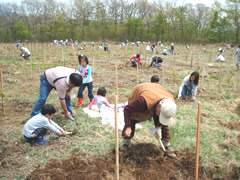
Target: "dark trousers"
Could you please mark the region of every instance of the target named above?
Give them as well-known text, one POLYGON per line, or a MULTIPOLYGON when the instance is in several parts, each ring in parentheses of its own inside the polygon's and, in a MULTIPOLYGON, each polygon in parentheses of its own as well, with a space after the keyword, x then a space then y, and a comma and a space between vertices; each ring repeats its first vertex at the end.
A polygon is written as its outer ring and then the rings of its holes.
POLYGON ((33 142, 41 136, 44 136, 46 134, 47 130, 48 129, 42 128, 38 128, 31 134, 35 134, 37 136, 29 138, 25 136, 24 136, 27 142, 31 142, 29 143, 33 142))
POLYGON ((88 89, 88 96, 90 100, 90 102, 91 102, 94 96, 93 95, 93 82, 89 82, 91 83, 86 83, 81 85, 78 91, 78 98, 83 98, 83 92, 86 86, 88 89))

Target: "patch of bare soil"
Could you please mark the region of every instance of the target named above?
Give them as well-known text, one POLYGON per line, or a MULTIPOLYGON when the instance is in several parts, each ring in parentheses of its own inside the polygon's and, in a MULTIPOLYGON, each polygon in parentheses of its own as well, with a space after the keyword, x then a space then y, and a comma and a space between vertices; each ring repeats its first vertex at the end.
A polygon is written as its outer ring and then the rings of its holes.
MULTIPOLYGON (((168 179, 194 179, 195 173, 195 153, 189 149, 185 149, 181 151, 177 151, 177 159, 170 159, 163 156, 163 152, 155 144, 136 144, 129 147, 129 150, 124 155, 120 156, 120 179, 143 179, 154 180, 159 179, 163 180, 168 179)), ((60 180, 71 179, 115 179, 115 157, 114 153, 110 153, 103 157, 95 157, 97 158, 90 157, 86 154, 73 154, 68 158, 64 160, 55 161, 48 164, 45 167, 34 170, 26 179, 56 179, 60 180)), ((222 177, 219 172, 219 167, 214 167, 206 169, 199 167, 199 179, 211 179, 215 177, 222 179, 238 179, 240 176, 239 167, 231 167, 227 172, 226 177, 222 177)))
POLYGON ((225 123, 219 120, 216 121, 221 125, 226 127, 230 129, 239 129, 240 131, 240 121, 229 122, 225 123))

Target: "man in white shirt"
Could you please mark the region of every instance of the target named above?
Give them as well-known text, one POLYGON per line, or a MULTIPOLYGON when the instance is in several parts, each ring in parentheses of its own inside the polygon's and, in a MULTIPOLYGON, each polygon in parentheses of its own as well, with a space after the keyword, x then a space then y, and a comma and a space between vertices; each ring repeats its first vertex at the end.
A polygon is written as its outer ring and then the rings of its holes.
POLYGON ((70 95, 71 90, 75 87, 80 87, 82 83, 82 77, 80 74, 80 72, 74 69, 65 67, 57 67, 55 68, 47 69, 40 77, 40 93, 39 98, 36 102, 34 106, 31 114, 31 118, 39 113, 44 105, 50 92, 53 88, 56 89, 59 98, 60 104, 65 114, 65 118, 66 118, 74 120, 74 115, 72 111, 71 94, 70 95))
POLYGON ((21 54, 19 55, 21 56, 25 59, 28 59, 26 58, 30 57, 30 51, 25 47, 20 47, 21 54))

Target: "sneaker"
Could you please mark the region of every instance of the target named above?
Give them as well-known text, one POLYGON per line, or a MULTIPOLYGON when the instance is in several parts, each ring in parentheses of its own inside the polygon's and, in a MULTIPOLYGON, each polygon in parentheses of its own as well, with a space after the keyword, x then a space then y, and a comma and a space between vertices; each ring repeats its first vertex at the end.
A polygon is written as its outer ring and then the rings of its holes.
POLYGON ((48 144, 48 142, 44 140, 42 139, 44 138, 39 138, 35 140, 35 145, 44 145, 48 144))

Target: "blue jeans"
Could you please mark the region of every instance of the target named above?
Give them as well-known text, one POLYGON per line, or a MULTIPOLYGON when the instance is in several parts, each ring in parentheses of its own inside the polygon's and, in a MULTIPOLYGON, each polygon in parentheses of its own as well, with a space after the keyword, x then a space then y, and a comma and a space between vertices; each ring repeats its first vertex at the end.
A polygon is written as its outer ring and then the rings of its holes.
POLYGON ((185 84, 182 90, 181 95, 181 96, 185 97, 183 96, 188 96, 192 97, 192 95, 193 85, 188 85, 187 87, 185 84))
MULTIPOLYGON (((46 102, 48 96, 50 92, 53 88, 48 82, 46 79, 45 75, 42 74, 40 77, 40 90, 39 94, 40 93, 39 97, 34 106, 31 114, 30 117, 31 118, 36 115, 39 114, 43 107, 46 102)), ((74 115, 72 111, 72 106, 71 99, 67 98, 65 98, 65 102, 66 102, 67 109, 70 113, 73 118, 74 116, 74 115)))
POLYGON ((90 103, 94 97, 93 94, 92 90, 93 92, 93 82, 89 82, 91 83, 86 83, 81 85, 78 91, 78 98, 83 98, 83 92, 86 86, 87 88, 88 86, 88 96, 90 100, 90 103))
POLYGON ((240 58, 238 58, 236 62, 236 66, 238 70, 239 68, 240 58))
POLYGON ((156 49, 152 46, 151 45, 152 53, 154 53, 154 49, 156 49))
POLYGON ((174 55, 174 49, 171 49, 171 54, 174 55))
POLYGON ((161 64, 158 64, 156 63, 152 65, 155 67, 161 67, 161 64))

